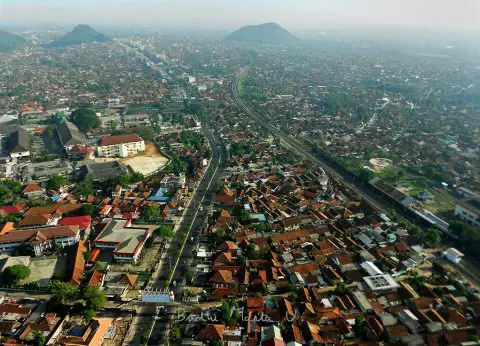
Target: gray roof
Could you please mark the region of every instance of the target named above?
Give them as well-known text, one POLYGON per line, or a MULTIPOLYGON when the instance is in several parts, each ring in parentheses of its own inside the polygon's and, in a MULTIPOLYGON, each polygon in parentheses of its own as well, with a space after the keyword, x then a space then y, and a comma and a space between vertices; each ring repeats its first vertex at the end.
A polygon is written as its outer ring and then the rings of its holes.
POLYGON ((106 180, 113 177, 117 176, 121 174, 125 174, 129 173, 128 168, 123 164, 117 161, 108 161, 110 162, 96 163, 94 162, 85 164, 81 169, 82 174, 83 178, 89 178, 95 181, 99 181, 106 180))
POLYGON ((84 144, 84 137, 82 133, 78 129, 76 125, 70 122, 65 122, 57 125, 57 132, 60 138, 61 142, 63 146, 72 146, 78 144, 84 144))
POLYGON ((27 130, 21 126, 13 124, 0 127, 0 134, 8 137, 8 147, 9 153, 15 153, 29 151, 29 135, 27 130))

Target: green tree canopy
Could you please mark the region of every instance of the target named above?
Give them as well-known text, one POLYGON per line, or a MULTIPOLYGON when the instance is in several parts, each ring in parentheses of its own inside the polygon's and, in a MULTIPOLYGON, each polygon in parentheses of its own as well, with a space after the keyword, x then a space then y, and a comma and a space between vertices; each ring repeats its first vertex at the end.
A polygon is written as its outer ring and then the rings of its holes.
POLYGON ((171 226, 161 225, 163 226, 158 227, 154 232, 155 235, 161 238, 168 239, 170 239, 174 237, 175 236, 175 232, 173 230, 171 226))
POLYGON ((83 316, 85 320, 86 321, 88 322, 93 319, 97 315, 96 311, 95 311, 91 309, 87 309, 83 311, 83 316))
POLYGON ((181 332, 180 328, 176 322, 175 324, 173 324, 169 332, 169 339, 172 341, 180 340, 181 336, 181 332))
POLYGON ((55 280, 53 280, 49 286, 55 300, 61 304, 65 304, 69 301, 75 300, 79 292, 77 287, 68 283, 63 282, 55 280))
POLYGON ((85 215, 89 216, 93 215, 95 207, 91 204, 90 203, 87 203, 83 204, 80 210, 81 215, 85 215))
POLYGON ((20 182, 16 180, 12 179, 7 179, 0 181, 0 204, 4 204, 8 202, 10 202, 20 196, 22 190, 22 186, 20 182))
POLYGON ((84 132, 88 132, 100 126, 102 122, 98 118, 94 111, 86 107, 81 107, 72 112, 71 117, 72 122, 77 126, 80 131, 84 132))
POLYGON ((91 309, 92 310, 97 311, 101 310, 104 306, 106 302, 106 296, 104 292, 102 291, 97 287, 93 286, 89 286, 85 291, 83 295, 83 299, 85 300, 87 309, 91 309))
POLYGON ((22 280, 23 280, 27 279, 30 275, 31 273, 30 269, 26 266, 21 264, 17 264, 12 266, 8 267, 3 271, 2 278, 5 283, 11 284, 15 284, 22 280))
POLYGON ((74 190, 76 194, 80 196, 84 196, 84 197, 95 193, 95 189, 94 189, 92 180, 90 179, 84 179, 86 180, 79 181, 76 185, 74 190))
POLYGON ((67 184, 68 184, 68 182, 66 178, 63 175, 59 174, 54 174, 47 180, 46 184, 46 188, 49 190, 57 190, 61 187, 67 184))
POLYGON ((239 307, 237 302, 233 300, 228 300, 224 302, 223 301, 221 308, 220 308, 223 320, 227 326, 233 326, 237 325, 241 318, 240 312, 238 311, 239 307))
POLYGON ((150 222, 157 221, 160 216, 161 212, 160 207, 158 204, 154 204, 152 205, 147 205, 144 210, 143 217, 145 221, 150 222))
POLYGON ((32 333, 32 344, 35 346, 44 346, 46 342, 46 340, 45 336, 42 331, 38 330, 34 330, 32 333))
POLYGON ((429 228, 426 233, 424 240, 429 244, 435 246, 437 246, 441 241, 441 232, 438 230, 434 228, 429 228))

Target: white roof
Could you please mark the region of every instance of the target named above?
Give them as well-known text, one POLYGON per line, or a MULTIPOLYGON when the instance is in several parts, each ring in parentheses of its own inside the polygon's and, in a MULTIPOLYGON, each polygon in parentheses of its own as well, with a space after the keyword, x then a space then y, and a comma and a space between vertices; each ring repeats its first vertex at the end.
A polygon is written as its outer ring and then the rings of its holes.
POLYGON ((361 267, 368 272, 368 274, 372 276, 377 275, 382 275, 383 273, 374 263, 370 261, 366 261, 366 262, 361 263, 361 267))
POLYGON ((464 254, 460 252, 460 251, 455 248, 449 248, 448 250, 447 248, 447 253, 455 256, 460 257, 464 256, 464 254))
POLYGON ((369 287, 373 290, 387 290, 395 288, 399 286, 397 282, 390 276, 392 275, 385 274, 383 275, 370 276, 364 277, 364 280, 369 287))

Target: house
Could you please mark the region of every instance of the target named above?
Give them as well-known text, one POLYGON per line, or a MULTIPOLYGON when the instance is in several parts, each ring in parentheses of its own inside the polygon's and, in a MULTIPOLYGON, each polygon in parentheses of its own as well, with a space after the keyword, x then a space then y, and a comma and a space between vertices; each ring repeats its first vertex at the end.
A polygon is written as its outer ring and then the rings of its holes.
POLYGON ((2 217, 9 216, 13 214, 22 213, 25 209, 25 205, 17 204, 18 205, 14 205, 0 206, 0 217, 2 217))
POLYGON ((144 141, 141 137, 136 134, 132 133, 133 134, 118 135, 114 135, 103 137, 100 144, 97 149, 99 157, 126 157, 134 155, 140 152, 145 151, 145 145, 144 141))
POLYGON ((35 256, 41 256, 45 250, 50 248, 54 245, 61 247, 65 247, 77 244, 80 239, 80 232, 77 226, 65 226, 49 227, 21 230, 12 230, 4 234, 0 234, 0 251, 5 252, 13 252, 17 247, 26 246, 32 249, 35 256))
POLYGON ((64 122, 57 125, 57 133, 60 139, 62 145, 67 153, 75 146, 84 144, 84 136, 79 130, 76 125, 71 122, 64 122))
POLYGON ((61 319, 61 318, 56 315, 56 313, 47 313, 38 323, 30 322, 20 335, 19 340, 27 342, 32 340, 34 331, 40 331, 47 339, 57 326, 61 319))
POLYGON ((29 183, 23 188, 22 193, 26 198, 31 199, 37 198, 44 195, 46 191, 46 190, 39 185, 35 183, 29 183))
POLYGON ((80 144, 76 144, 67 151, 68 157, 71 159, 78 160, 93 159, 94 150, 92 147, 84 146, 80 144))
POLYGON ((461 200, 457 203, 454 211, 454 215, 460 219, 470 224, 476 228, 480 230, 480 198, 476 197, 469 198, 465 198, 461 200))
POLYGON ((446 250, 446 258, 453 263, 457 264, 458 263, 459 263, 464 255, 461 252, 454 248, 450 248, 446 250))
POLYGON ((78 324, 73 324, 71 329, 67 331, 65 335, 63 335, 58 339, 57 344, 62 345, 77 346, 95 346, 102 345, 108 331, 112 328, 113 318, 96 318, 91 321, 88 325, 83 328, 79 328, 78 324))
POLYGON ((195 338, 195 340, 206 342, 222 342, 224 338, 225 326, 226 325, 220 324, 208 324, 199 332, 195 338))
POLYGON ((145 244, 145 243, 151 234, 150 228, 133 226, 131 220, 123 219, 114 219, 107 222, 95 240, 94 243, 96 247, 102 250, 109 250, 113 251, 113 256, 116 261, 121 262, 131 262, 136 263, 145 244))

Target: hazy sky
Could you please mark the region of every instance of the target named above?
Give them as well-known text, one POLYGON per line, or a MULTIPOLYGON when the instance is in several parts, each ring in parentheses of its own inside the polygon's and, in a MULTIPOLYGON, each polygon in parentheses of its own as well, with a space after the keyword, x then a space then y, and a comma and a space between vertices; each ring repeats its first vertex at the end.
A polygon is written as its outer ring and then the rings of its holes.
POLYGON ((17 22, 21 23, 36 22, 54 23, 121 24, 151 26, 185 25, 210 28, 231 29, 248 24, 256 24, 269 21, 276 22, 290 29, 315 29, 333 27, 361 28, 390 27, 403 27, 442 30, 480 30, 480 0, 0 0, 0 22, 17 22))

